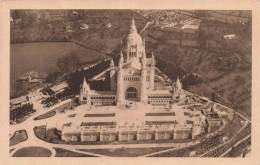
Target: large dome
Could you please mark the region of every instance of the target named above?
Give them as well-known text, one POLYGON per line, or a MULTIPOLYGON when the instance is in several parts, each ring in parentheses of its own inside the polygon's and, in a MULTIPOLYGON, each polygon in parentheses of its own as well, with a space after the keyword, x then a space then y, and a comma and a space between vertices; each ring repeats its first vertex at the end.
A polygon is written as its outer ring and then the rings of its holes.
POLYGON ((137 45, 135 44, 139 45, 142 44, 142 40, 141 36, 137 33, 137 30, 135 25, 135 21, 133 19, 130 27, 130 31, 126 38, 126 39, 130 45, 137 45))

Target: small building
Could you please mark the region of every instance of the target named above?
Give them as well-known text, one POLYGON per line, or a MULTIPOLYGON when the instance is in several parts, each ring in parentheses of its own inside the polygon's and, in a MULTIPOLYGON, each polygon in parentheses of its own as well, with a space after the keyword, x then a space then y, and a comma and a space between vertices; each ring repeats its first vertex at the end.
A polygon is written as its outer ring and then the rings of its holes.
POLYGON ((69 85, 65 82, 64 82, 60 84, 52 87, 49 89, 55 94, 57 94, 63 92, 68 86, 69 85))
POLYGON ((80 136, 81 132, 80 129, 74 129, 70 127, 64 127, 62 131, 61 139, 65 141, 66 142, 71 141, 75 141, 73 142, 79 141, 80 136))
POLYGON ((10 100, 10 105, 11 107, 16 106, 20 106, 28 102, 29 101, 26 96, 23 96, 10 100))
POLYGON ((86 24, 81 24, 80 29, 85 30, 85 29, 89 29, 89 26, 86 24))
POLYGON ((47 27, 50 29, 54 28, 53 27, 53 25, 51 24, 47 24, 47 27))
POLYGON ((28 72, 19 77, 19 80, 23 82, 36 83, 42 82, 42 80, 44 80, 47 76, 47 74, 42 72, 43 73, 37 73, 39 72, 30 71, 32 72, 28 72))
POLYGON ((224 35, 223 38, 226 39, 233 39, 237 36, 234 34, 230 34, 228 35, 224 35))
POLYGON ((15 23, 17 24, 22 22, 22 18, 18 18, 20 19, 15 19, 15 23))
POLYGON ((111 28, 112 26, 113 25, 109 22, 110 23, 106 24, 106 28, 111 28))
POLYGON ((200 97, 199 99, 204 102, 208 102, 210 100, 208 98, 204 97, 200 97))
POLYGON ((77 17, 78 13, 77 11, 73 11, 72 14, 72 15, 76 15, 77 17))
POLYGON ((217 112, 216 111, 216 107, 214 103, 213 103, 210 109, 211 110, 206 111, 208 112, 204 111, 204 113, 206 117, 206 122, 210 128, 213 127, 217 127, 221 126, 221 121, 217 112))
POLYGON ((217 113, 211 113, 213 114, 208 114, 206 117, 206 121, 209 127, 219 127, 221 125, 221 121, 217 113))
POLYGON ((69 25, 67 25, 66 28, 66 32, 73 32, 72 27, 69 25))

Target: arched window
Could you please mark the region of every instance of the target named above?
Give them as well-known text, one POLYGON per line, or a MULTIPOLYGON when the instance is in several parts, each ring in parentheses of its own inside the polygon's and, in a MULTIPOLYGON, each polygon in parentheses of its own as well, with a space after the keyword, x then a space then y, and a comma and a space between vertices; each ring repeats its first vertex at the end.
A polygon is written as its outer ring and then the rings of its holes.
POLYGON ((129 87, 126 92, 125 96, 127 97, 125 98, 137 98, 138 97, 137 90, 137 89, 133 87, 129 87))

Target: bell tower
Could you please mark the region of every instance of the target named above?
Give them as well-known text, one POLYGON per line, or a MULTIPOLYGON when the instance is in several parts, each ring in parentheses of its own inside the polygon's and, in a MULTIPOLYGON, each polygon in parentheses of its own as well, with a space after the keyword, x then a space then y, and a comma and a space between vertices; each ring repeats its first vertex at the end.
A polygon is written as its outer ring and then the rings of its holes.
POLYGON ((123 70, 122 72, 123 59, 124 61, 123 56, 122 51, 121 51, 119 63, 117 75, 117 98, 118 102, 122 102, 124 99, 124 93, 123 89, 124 91, 123 84, 124 86, 123 82, 124 84, 123 79, 123 72, 122 74, 123 70))
POLYGON ((149 78, 150 76, 149 81, 149 86, 150 90, 154 90, 154 81, 155 67, 155 62, 153 53, 152 52, 151 63, 150 73, 149 78))
POLYGON ((142 59, 142 63, 141 74, 141 86, 140 97, 140 101, 145 103, 147 99, 146 91, 147 89, 146 85, 147 73, 146 68, 146 64, 144 59, 142 59))
POLYGON ((114 63, 113 58, 110 63, 110 87, 111 91, 115 91, 116 89, 116 74, 114 73, 116 73, 115 69, 116 70, 114 66, 114 63))
POLYGON ((79 98, 80 104, 90 104, 90 99, 89 95, 91 91, 89 86, 86 81, 85 76, 83 82, 84 83, 82 83, 80 91, 80 96, 79 98))
POLYGON ((123 51, 123 52, 125 56, 125 61, 126 63, 130 62, 134 60, 138 61, 142 61, 139 59, 141 58, 144 51, 144 44, 142 39, 140 35, 138 34, 134 19, 132 19, 132 20, 129 31, 128 35, 126 36, 126 40, 124 44, 123 51))

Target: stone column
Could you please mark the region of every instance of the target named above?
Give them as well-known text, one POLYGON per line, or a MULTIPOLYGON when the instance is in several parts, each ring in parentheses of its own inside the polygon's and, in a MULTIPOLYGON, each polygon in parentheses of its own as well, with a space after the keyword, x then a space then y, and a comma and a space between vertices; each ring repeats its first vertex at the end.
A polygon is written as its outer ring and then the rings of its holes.
POLYGON ((84 138, 83 134, 81 134, 80 139, 81 142, 85 141, 83 140, 84 138))
POLYGON ((131 137, 129 132, 127 135, 128 142, 129 140, 130 142, 130 137, 131 137))
POLYGON ((137 139, 135 140, 139 141, 140 139, 140 132, 138 130, 136 135, 137 139))
POLYGON ((154 76, 155 68, 153 67, 152 66, 150 71, 149 78, 150 76, 149 84, 149 88, 152 90, 154 90, 154 76))
POLYGON ((100 131, 100 141, 103 141, 103 133, 104 132, 100 131))
POLYGON ((177 134, 174 130, 173 135, 173 140, 175 140, 177 136, 177 134))
POLYGON ((110 133, 109 136, 109 141, 112 141, 112 133, 110 133))
POLYGON ((145 138, 147 141, 148 137, 148 133, 145 133, 145 138))
POLYGON ((122 134, 119 130, 118 135, 118 141, 122 141, 122 134))
POLYGON ((146 65, 143 59, 142 63, 141 78, 141 84, 140 95, 140 99, 143 103, 146 102, 147 98, 146 100, 147 97, 146 92, 146 75, 147 77, 146 70, 146 65))
POLYGON ((157 130, 156 132, 155 130, 155 140, 158 140, 159 139, 158 134, 157 130))
POLYGON ((195 137, 194 129, 192 127, 191 132, 192 139, 196 138, 195 137))

